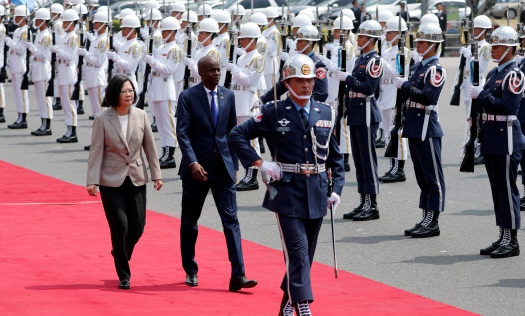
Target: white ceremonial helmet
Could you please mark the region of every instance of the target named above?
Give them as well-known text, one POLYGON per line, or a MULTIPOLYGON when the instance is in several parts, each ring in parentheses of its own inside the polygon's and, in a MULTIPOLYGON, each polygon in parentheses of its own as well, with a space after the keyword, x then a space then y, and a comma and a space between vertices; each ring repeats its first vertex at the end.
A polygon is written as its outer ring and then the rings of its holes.
POLYGON ((80 14, 78 15, 83 15, 88 13, 88 11, 87 7, 83 4, 77 4, 72 8, 80 14))
POLYGON ((135 12, 130 8, 125 8, 121 10, 118 16, 119 19, 122 20, 126 17, 130 15, 135 15, 135 12))
POLYGON ((241 25, 240 28, 239 36, 238 37, 239 39, 244 38, 257 38, 262 35, 261 34, 260 28, 256 23, 252 22, 248 22, 246 23, 241 25))
POLYGON ((128 15, 122 19, 121 29, 122 28, 137 28, 141 27, 140 19, 135 15, 133 13, 132 15, 128 15))
POLYGON ((211 16, 209 16, 218 22, 218 23, 225 24, 231 23, 231 17, 230 13, 224 10, 214 10, 211 14, 211 16))
POLYGON ((276 18, 280 16, 279 11, 274 7, 268 7, 263 10, 263 11, 266 17, 269 18, 276 18))
POLYGON ((171 4, 170 5, 170 12, 182 12, 186 11, 185 6, 183 2, 176 2, 171 4))
POLYGON ((382 10, 378 12, 378 16, 377 21, 380 22, 387 22, 390 18, 394 16, 393 12, 389 10, 382 10))
POLYGON ((88 6, 94 7, 98 7, 99 5, 99 0, 89 0, 88 6))
POLYGON ((206 18, 201 21, 200 20, 199 26, 198 28, 200 32, 218 33, 219 31, 219 27, 217 21, 211 18, 206 18))
POLYGON ((53 3, 50 8, 51 9, 51 13, 60 14, 62 14, 64 10, 62 5, 58 3, 53 3))
POLYGON ((354 13, 351 9, 345 8, 346 9, 342 9, 341 11, 343 15, 344 16, 345 16, 349 17, 352 21, 356 20, 355 14, 354 13))
POLYGON ((0 17, 3 17, 5 14, 5 7, 2 5, 0 5, 0 17))
POLYGON ((149 21, 150 19, 154 21, 162 20, 162 13, 157 9, 152 9, 148 11, 144 17, 145 20, 149 21))
POLYGON ((202 4, 204 5, 200 5, 197 9, 197 15, 200 16, 209 16, 212 12, 212 7, 208 4, 202 4))
MULTIPOLYGON (((94 14, 93 18, 93 22, 99 22, 108 24, 111 22, 108 20, 108 16, 107 11, 103 11, 98 11, 94 14)), ((111 18, 110 16, 109 18, 111 18)))
POLYGON ((480 15, 474 18, 474 28, 492 29, 492 23, 490 19, 485 15, 480 15))
POLYGON ((309 16, 302 14, 298 14, 293 20, 292 27, 295 28, 299 28, 308 25, 312 25, 312 20, 309 16))
POLYGON ((246 12, 244 6, 240 5, 234 5, 232 9, 231 10, 232 15, 242 16, 246 14, 246 12))
POLYGON ((64 22, 68 22, 75 21, 79 20, 79 16, 77 12, 73 9, 68 9, 64 11, 61 16, 61 20, 64 22))
POLYGON ((29 13, 29 12, 26 6, 24 5, 20 5, 15 8, 13 16, 15 17, 20 16, 26 17, 29 13))
POLYGON ((316 70, 315 65, 312 59, 306 55, 302 54, 296 54, 289 57, 284 64, 283 69, 283 80, 291 78, 316 78, 316 70))
POLYGON ((146 4, 146 10, 150 11, 148 10, 152 9, 156 9, 160 8, 160 3, 159 5, 158 1, 154 0, 148 0, 146 4))
POLYGON ((426 23, 428 24, 423 24, 419 27, 417 32, 415 41, 418 42, 422 41, 438 43, 443 42, 443 36, 442 31, 439 25, 438 24, 430 23, 426 23))
POLYGON ((496 28, 492 33, 490 40, 490 46, 499 46, 497 45, 506 46, 518 46, 519 44, 518 34, 514 28, 510 26, 503 26, 496 28))
POLYGON ((189 13, 189 20, 188 17, 188 11, 186 11, 182 13, 180 21, 183 22, 185 21, 188 22, 188 19, 190 23, 197 23, 198 21, 197 14, 193 11, 190 10, 189 13))
MULTIPOLYGON (((35 16, 34 19, 37 20, 37 19, 42 20, 50 20, 50 10, 47 8, 40 8, 35 12, 35 16)), ((1 13, 0 15, 2 15, 1 13)))
POLYGON ((305 9, 300 10, 297 15, 304 15, 308 16, 311 20, 312 21, 316 21, 316 18, 313 13, 310 9, 305 8, 305 9))
POLYGON ((439 26, 439 21, 438 17, 434 14, 430 13, 423 15, 420 20, 420 25, 430 23, 438 24, 439 26))
POLYGON ((389 19, 386 22, 385 28, 385 32, 392 31, 393 31, 399 32, 399 24, 401 24, 401 30, 402 32, 408 30, 407 25, 404 19, 399 17, 400 16, 394 16, 389 19))
POLYGON ((171 16, 167 17, 162 20, 160 28, 162 31, 167 30, 176 30, 180 29, 180 22, 174 17, 171 16))
POLYGON ((71 2, 73 5, 84 4, 85 4, 85 0, 72 0, 71 2))
POLYGON ((250 21, 260 26, 264 26, 268 24, 267 18, 265 14, 261 12, 256 12, 250 16, 250 21))
MULTIPOLYGON (((346 16, 343 15, 342 25, 342 29, 345 30, 351 30, 355 27, 354 26, 352 19, 350 17, 346 16)), ((339 17, 335 19, 333 23, 333 28, 334 30, 339 29, 341 29, 341 17, 339 17)))
POLYGON ((370 37, 377 38, 381 37, 382 33, 382 28, 378 21, 372 20, 367 20, 360 24, 357 35, 362 35, 370 37))
POLYGON ((318 28, 312 25, 308 25, 300 28, 299 29, 297 33, 297 40, 318 41, 320 40, 319 35, 318 28))

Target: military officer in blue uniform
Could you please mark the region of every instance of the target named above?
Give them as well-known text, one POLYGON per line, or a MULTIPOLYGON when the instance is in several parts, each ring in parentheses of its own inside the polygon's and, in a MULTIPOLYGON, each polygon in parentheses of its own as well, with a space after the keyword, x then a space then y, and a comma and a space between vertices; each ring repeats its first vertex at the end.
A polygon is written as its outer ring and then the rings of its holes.
MULTIPOLYGON (((316 43, 320 39, 317 27, 310 25, 299 28, 297 35, 296 51, 311 58, 315 65, 315 72, 317 80, 315 80, 312 96, 313 99, 320 102, 324 102, 328 96, 328 89, 327 70, 326 66, 313 51, 316 43)), ((254 105, 259 106, 273 100, 274 98, 274 89, 276 89, 278 98, 288 91, 288 89, 283 81, 279 81, 275 86, 266 93, 254 105)))
POLYGON ((302 54, 296 54, 288 59, 283 68, 283 80, 290 92, 289 97, 282 101, 268 103, 263 106, 259 115, 240 125, 234 127, 230 135, 230 142, 245 168, 254 165, 260 168, 264 182, 269 174, 272 181, 265 196, 263 206, 271 211, 275 212, 281 236, 287 272, 281 285, 284 294, 279 315, 294 316, 294 309, 298 315, 311 315, 309 305, 313 300, 310 271, 323 218, 327 213, 327 205, 331 203, 333 211, 338 206, 344 183, 343 157, 339 150, 333 133, 336 115, 334 110, 326 104, 315 101, 312 97, 316 67, 311 58, 302 54), (263 161, 251 146, 250 140, 262 135, 266 140, 274 161, 263 161), (328 169, 331 169, 332 193, 328 199, 328 169))
POLYGON ((379 191, 379 184, 377 166, 377 158, 375 148, 375 142, 381 117, 374 94, 380 82, 382 74, 382 60, 375 49, 375 43, 382 34, 382 28, 378 21, 368 20, 359 25, 357 40, 357 48, 362 51, 361 56, 356 60, 354 68, 351 74, 339 71, 336 77, 347 84, 345 104, 348 112, 347 122, 350 127, 350 140, 360 198, 360 205, 350 212, 343 215, 343 218, 361 221, 379 219, 379 212, 376 198, 379 191))
MULTIPOLYGON (((518 113, 518 120, 519 120, 522 132, 525 136, 525 98, 522 98, 518 113)), ((525 73, 525 57, 518 53, 515 57, 516 62, 519 67, 521 71, 525 73)), ((523 33, 519 34, 521 43, 521 47, 525 47, 525 32, 521 32, 523 33)), ((520 200, 520 211, 525 210, 525 194, 520 200)), ((520 162, 521 170, 525 170, 525 156, 523 154, 520 162)), ((525 190, 525 173, 522 172, 521 182, 525 190)))
POLYGON ((499 65, 488 73, 486 84, 482 87, 472 87, 470 91, 471 98, 479 100, 482 107, 482 121, 480 129, 481 153, 484 157, 487 173, 491 187, 497 224, 500 234, 498 240, 480 251, 480 255, 489 255, 493 258, 504 258, 519 255, 520 251, 517 236, 517 231, 520 227, 520 202, 519 191, 516 184, 518 167, 525 145, 525 138, 521 132, 520 123, 517 118, 518 111, 525 87, 524 75, 517 66, 513 58, 518 44, 518 34, 511 26, 503 26, 496 29, 491 36, 491 49, 492 61, 499 65))
POLYGON ((420 26, 416 35, 416 51, 423 59, 410 68, 408 79, 399 77, 395 79, 395 85, 407 98, 406 106, 405 123, 403 128, 402 137, 408 138, 409 148, 418 185, 421 191, 419 205, 423 212, 421 220, 412 228, 405 231, 405 235, 415 238, 423 238, 435 236, 439 236, 440 232, 438 222, 440 212, 444 211, 445 197, 445 183, 441 161, 441 140, 443 132, 438 119, 437 107, 438 101, 446 76, 446 72, 439 63, 437 53, 443 38, 440 26, 431 22, 420 26))

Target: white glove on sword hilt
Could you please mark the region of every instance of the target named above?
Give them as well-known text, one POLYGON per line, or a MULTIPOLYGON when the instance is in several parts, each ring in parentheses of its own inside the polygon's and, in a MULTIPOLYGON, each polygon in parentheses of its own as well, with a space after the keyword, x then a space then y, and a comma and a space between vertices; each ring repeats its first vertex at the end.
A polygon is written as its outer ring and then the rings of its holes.
POLYGON ((337 193, 333 192, 332 192, 330 197, 328 199, 327 204, 327 208, 330 208, 331 205, 333 213, 335 215, 336 210, 338 206, 340 203, 340 197, 337 193))
POLYGON ((249 111, 251 112, 255 110, 260 109, 262 107, 263 103, 259 98, 252 106, 249 111))
POLYGON ((280 164, 277 162, 267 161, 263 161, 262 165, 260 168, 262 172, 264 172, 269 175, 272 181, 277 181, 281 179, 282 177, 282 171, 280 164))

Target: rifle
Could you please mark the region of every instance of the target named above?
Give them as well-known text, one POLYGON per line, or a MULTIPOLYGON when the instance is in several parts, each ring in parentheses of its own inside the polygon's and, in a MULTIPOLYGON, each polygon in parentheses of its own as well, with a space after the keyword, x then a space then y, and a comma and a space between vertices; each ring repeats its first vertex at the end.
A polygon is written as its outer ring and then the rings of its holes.
MULTIPOLYGON (((80 85, 82 78, 82 76, 83 56, 79 55, 78 58, 78 64, 77 81, 75 82, 73 92, 71 96, 71 100, 80 100, 80 85)), ((80 25, 80 43, 84 43, 84 22, 82 21, 80 25)), ((87 40, 85 45, 86 49, 89 49, 89 40, 87 40)))
MULTIPOLYGON (((192 37, 191 26, 189 15, 189 0, 188 1, 187 22, 186 29, 187 41, 187 47, 186 56, 187 58, 191 58, 192 41, 192 37)), ((189 80, 191 75, 190 68, 186 65, 184 76, 184 84, 183 89, 185 90, 189 88, 189 80)))
MULTIPOLYGON (((390 132, 390 140, 386 148, 385 153, 385 157, 394 158, 398 158, 399 142, 399 133, 402 127, 403 121, 402 117, 403 115, 405 101, 405 97, 400 89, 398 89, 396 97, 396 110, 395 123, 394 127, 390 132)), ((398 41, 398 52, 400 68, 400 77, 403 78, 405 77, 405 57, 406 35, 402 32, 401 27, 401 20, 402 18, 400 14, 399 19, 399 31, 400 37, 398 41)))
MULTIPOLYGON (((56 53, 53 52, 51 55, 51 76, 48 82, 48 84, 46 92, 46 97, 54 97, 55 95, 54 87, 54 83, 56 72, 56 53)), ((52 45, 54 46, 56 43, 56 34, 54 30, 53 29, 52 38, 52 45)))
MULTIPOLYGON (((230 26, 229 35, 230 39, 229 48, 229 57, 228 61, 229 63, 233 63, 234 58, 235 42, 235 34, 232 26, 230 26)), ((232 77, 231 71, 227 71, 225 75, 224 87, 228 89, 230 89, 231 85, 232 77)))
MULTIPOLYGON (((110 3, 109 1, 111 0, 107 0, 107 5, 108 7, 107 12, 108 16, 108 20, 109 46, 109 51, 113 51, 113 25, 109 8, 110 3)), ((108 58, 108 82, 110 81, 112 77, 112 73, 114 64, 113 60, 112 60, 108 58)))
POLYGON ((523 28, 524 26, 522 22, 521 24, 521 16, 523 8, 522 7, 521 3, 519 4, 518 5, 518 21, 517 25, 518 37, 520 40, 520 49, 518 53, 519 55, 523 55, 524 49, 523 45, 521 43, 521 39, 523 35, 524 30, 523 28))
MULTIPOLYGON (((465 145, 465 154, 461 163, 460 172, 474 172, 475 141, 477 137, 478 131, 478 123, 477 118, 479 109, 479 105, 477 101, 473 99, 471 104, 470 123, 470 137, 468 141, 465 145)), ((472 85, 477 87, 479 84, 479 69, 478 50, 478 46, 475 38, 473 32, 471 32, 471 42, 470 44, 472 52, 473 58, 472 85)), ((472 31, 474 26, 472 17, 471 21, 471 25, 472 31)))
POLYGON ((327 43, 332 43, 333 40, 332 35, 332 30, 330 26, 331 26, 330 11, 330 6, 328 3, 327 7, 327 11, 326 15, 327 23, 328 32, 327 37, 327 43))
MULTIPOLYGON (((0 70, 0 83, 5 83, 7 78, 7 73, 6 69, 7 63, 7 57, 9 47, 4 43, 3 57, 4 63, 0 70)), ((6 22, 7 18, 7 15, 3 17, 3 19, 4 29, 6 33, 5 36, 9 36, 7 34, 7 28, 8 26, 6 22)))
MULTIPOLYGON (((338 97, 338 102, 336 124, 336 138, 340 144, 341 119, 343 118, 345 109, 346 82, 340 80, 339 84, 338 97)), ((342 72, 346 72, 346 61, 347 57, 346 46, 345 42, 346 42, 345 34, 343 30, 343 14, 341 11, 340 16, 340 37, 339 39, 341 48, 340 55, 341 64, 340 69, 342 72)))
POLYGON ((317 23, 316 27, 317 27, 320 38, 319 47, 319 54, 323 55, 324 37, 320 23, 319 18, 319 13, 318 6, 316 6, 316 15, 317 23))
MULTIPOLYGON (((148 86, 149 76, 151 71, 151 67, 149 63, 146 63, 146 65, 143 82, 143 87, 141 92, 140 92, 138 101, 136 107, 142 109, 144 108, 145 98, 145 94, 147 90, 148 86)), ((152 54, 153 50, 153 33, 154 31, 153 26, 153 22, 152 17, 153 9, 151 9, 150 12, 150 17, 149 36, 148 49, 148 53, 152 54)))
MULTIPOLYGON (((378 55, 381 56, 382 45, 382 41, 380 36, 377 41, 378 50, 377 51, 378 55)), ((376 6, 376 22, 378 19, 378 6, 376 6)))
MULTIPOLYGON (((23 75, 23 79, 21 85, 21 90, 28 90, 29 83, 29 79, 28 77, 30 69, 30 64, 29 66, 30 60, 30 53, 29 49, 26 49, 26 70, 23 75)), ((28 10, 26 5, 26 16, 27 36, 27 40, 29 41, 33 40, 31 38, 30 26, 29 23, 28 10)))
MULTIPOLYGON (((282 51, 287 52, 289 52, 289 48, 287 44, 287 39, 291 37, 292 35, 290 16, 290 10, 288 5, 288 15, 286 19, 286 23, 281 23, 281 39, 283 47, 282 46, 282 51)), ((285 61, 281 60, 280 63, 279 72, 280 76, 280 80, 282 80, 283 73, 283 69, 285 61)), ((284 8, 284 4, 282 7, 282 20, 284 20, 285 11, 284 8)))
MULTIPOLYGON (((462 53, 460 60, 458 72, 458 77, 457 82, 453 89, 452 97, 451 98, 450 105, 457 106, 459 106, 460 100, 460 88, 463 83, 464 71, 464 69, 466 65, 466 59, 464 55, 462 53)), ((463 36, 465 40, 465 43, 468 43, 468 34, 469 32, 467 23, 466 18, 463 21, 463 36)), ((472 34, 472 29, 471 32, 472 34)))

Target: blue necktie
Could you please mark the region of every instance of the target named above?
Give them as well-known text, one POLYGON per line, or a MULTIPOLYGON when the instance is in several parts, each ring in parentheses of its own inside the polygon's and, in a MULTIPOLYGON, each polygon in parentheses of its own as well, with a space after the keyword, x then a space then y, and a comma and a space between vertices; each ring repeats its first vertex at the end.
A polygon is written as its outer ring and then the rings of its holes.
POLYGON ((300 112, 301 116, 302 123, 305 129, 307 128, 308 124, 308 119, 306 115, 306 112, 304 108, 301 108, 299 112, 300 112))
POLYGON ((211 111, 214 127, 216 127, 217 123, 218 113, 216 104, 215 100, 215 96, 216 92, 214 91, 210 91, 211 97, 211 111))

